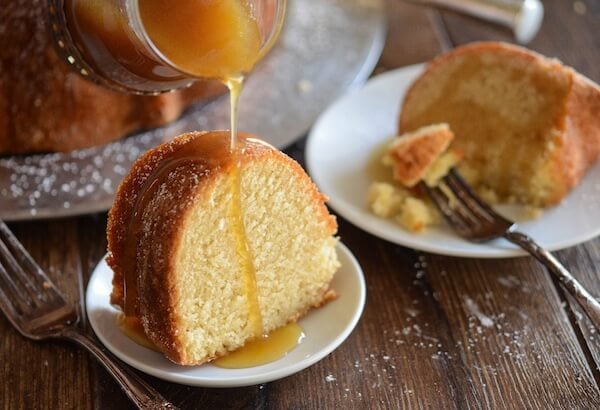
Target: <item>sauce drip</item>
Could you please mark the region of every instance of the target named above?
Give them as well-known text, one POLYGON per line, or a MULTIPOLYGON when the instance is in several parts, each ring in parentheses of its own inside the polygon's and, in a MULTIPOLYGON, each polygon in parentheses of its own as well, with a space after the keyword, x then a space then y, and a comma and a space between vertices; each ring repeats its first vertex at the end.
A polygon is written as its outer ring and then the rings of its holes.
POLYGON ((304 337, 303 329, 297 323, 291 323, 272 332, 267 336, 256 339, 249 342, 241 348, 223 357, 219 358, 212 362, 215 366, 225 368, 246 368, 265 364, 277 360, 284 356, 301 342, 304 337))
POLYGON ((120 330, 128 337, 137 344, 155 351, 159 351, 157 347, 148 339, 145 333, 142 325, 140 321, 137 317, 128 317, 123 314, 117 314, 117 325, 120 330))
POLYGON ((230 150, 233 151, 236 149, 237 134, 238 116, 238 112, 237 108, 240 95, 243 88, 244 80, 244 76, 239 75, 237 76, 233 76, 227 79, 224 83, 228 87, 230 94, 230 150))
POLYGON ((248 326, 254 338, 262 336, 263 329, 262 316, 260 310, 255 268, 253 262, 253 257, 249 246, 243 219, 243 213, 241 198, 241 178, 239 165, 237 164, 232 169, 229 176, 229 185, 232 195, 231 201, 229 205, 229 219, 231 223, 233 238, 234 236, 237 257, 240 265, 242 277, 243 278, 248 307, 248 326))

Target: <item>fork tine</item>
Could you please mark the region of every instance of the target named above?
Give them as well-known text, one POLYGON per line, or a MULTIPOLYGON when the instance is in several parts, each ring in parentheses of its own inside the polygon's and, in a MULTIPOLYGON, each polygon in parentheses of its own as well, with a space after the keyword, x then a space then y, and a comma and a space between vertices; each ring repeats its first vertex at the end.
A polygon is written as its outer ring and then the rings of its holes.
POLYGON ((465 182, 455 169, 451 168, 450 172, 442 178, 435 187, 429 187, 424 183, 422 183, 430 197, 435 203, 445 218, 458 234, 472 241, 481 242, 500 237, 513 227, 514 223, 508 220, 497 213, 487 204, 479 198, 469 185, 465 182))
POLYGON ((12 281, 15 286, 25 290, 27 296, 20 292, 21 297, 29 300, 36 305, 38 305, 43 302, 48 302, 58 297, 62 299, 62 295, 58 291, 53 283, 48 278, 43 271, 8 228, 4 222, 0 219, 0 254, 4 259, 6 263, 5 268, 10 267, 10 275, 7 275, 7 279, 12 281), (21 286, 19 286, 15 283, 15 279, 19 282, 21 286))
POLYGON ((13 281, 1 262, 0 264, 0 306, 7 316, 12 313, 13 315, 18 314, 23 314, 31 309, 30 300, 27 296, 23 296, 22 292, 13 281))
POLYGON ((2 266, 4 271, 3 273, 6 277, 6 282, 10 284, 12 291, 19 296, 20 299, 32 302, 38 298, 37 292, 28 278, 22 278, 20 273, 21 269, 18 263, 14 257, 12 252, 6 244, 1 234, 0 237, 0 266, 2 266))
POLYGON ((466 235, 469 231, 469 225, 460 214, 458 214, 450 203, 450 199, 446 193, 442 191, 439 186, 434 187, 430 187, 425 184, 423 185, 430 196, 433 200, 444 217, 453 226, 458 230, 461 235, 466 235))
POLYGON ((472 212, 469 206, 465 201, 464 194, 463 192, 458 192, 453 185, 447 183, 446 178, 439 183, 440 190, 448 197, 449 206, 456 215, 461 217, 465 226, 471 228, 480 224, 481 221, 477 213, 472 212))
POLYGON ((444 181, 448 186, 462 206, 467 209, 475 220, 475 222, 484 223, 488 222, 492 224, 494 220, 487 209, 483 207, 481 203, 474 198, 474 194, 470 187, 466 186, 460 177, 456 175, 456 173, 451 171, 444 177, 444 181))
POLYGON ((495 223, 500 222, 505 224, 512 225, 513 223, 500 215, 496 212, 485 202, 479 198, 479 197, 457 172, 453 167, 448 174, 443 178, 450 187, 454 193, 468 209, 475 213, 480 217, 491 223, 495 223))

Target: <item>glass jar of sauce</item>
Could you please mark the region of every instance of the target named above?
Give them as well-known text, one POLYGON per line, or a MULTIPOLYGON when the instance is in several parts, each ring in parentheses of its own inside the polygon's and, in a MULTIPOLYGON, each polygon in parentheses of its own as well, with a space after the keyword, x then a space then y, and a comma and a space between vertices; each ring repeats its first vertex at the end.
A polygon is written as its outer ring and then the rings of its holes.
POLYGON ((229 0, 207 1, 181 0, 175 2, 160 0, 48 0, 51 26, 60 54, 77 72, 95 82, 120 91, 144 94, 154 94, 187 86, 196 79, 207 78, 226 81, 232 77, 243 75, 251 70, 255 63, 263 57, 273 44, 280 30, 285 12, 285 0, 229 0))

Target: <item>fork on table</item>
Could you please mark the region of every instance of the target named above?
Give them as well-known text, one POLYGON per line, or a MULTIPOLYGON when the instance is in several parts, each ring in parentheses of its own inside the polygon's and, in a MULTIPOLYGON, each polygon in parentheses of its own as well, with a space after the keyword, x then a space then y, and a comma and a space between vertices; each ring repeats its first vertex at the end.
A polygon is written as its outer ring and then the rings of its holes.
POLYGON ((2 220, 0 220, 0 308, 12 324, 24 337, 38 341, 48 339, 64 339, 73 341, 88 350, 108 371, 116 380, 130 399, 140 408, 147 409, 175 409, 175 407, 144 381, 102 347, 97 340, 86 333, 78 324, 80 320, 80 310, 76 304, 69 303, 28 253, 2 220))
POLYGON ((462 237, 473 242, 486 242, 498 238, 503 238, 519 246, 540 261, 558 280, 563 286, 575 299, 592 321, 596 329, 600 330, 600 304, 572 275, 556 258, 527 235, 516 230, 516 224, 498 214, 473 191, 454 168, 443 179, 433 188, 421 181, 421 186, 433 201, 449 225, 462 237), (444 187, 449 188, 450 194, 444 187))

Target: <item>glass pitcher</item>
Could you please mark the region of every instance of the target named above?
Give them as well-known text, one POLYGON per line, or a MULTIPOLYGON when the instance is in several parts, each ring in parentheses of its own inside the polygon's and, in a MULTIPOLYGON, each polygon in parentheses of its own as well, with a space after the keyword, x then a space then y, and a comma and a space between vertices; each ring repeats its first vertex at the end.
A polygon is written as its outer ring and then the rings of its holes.
MULTIPOLYGON (((183 87, 200 78, 211 78, 223 80, 214 73, 195 70, 191 72, 179 63, 176 54, 169 54, 160 40, 160 34, 149 33, 148 28, 152 28, 152 13, 166 13, 161 9, 178 7, 177 11, 187 21, 175 30, 181 30, 182 35, 192 34, 189 25, 202 24, 193 14, 186 15, 185 1, 161 2, 142 0, 47 0, 50 23, 59 54, 73 69, 92 81, 120 91, 142 94, 155 94, 183 87)), ((233 10, 242 10, 240 16, 248 15, 254 26, 258 44, 255 57, 243 71, 249 71, 254 63, 264 56, 275 42, 283 22, 285 11, 285 0, 228 0, 221 3, 233 10)), ((228 24, 219 26, 212 17, 206 27, 196 27, 207 30, 207 34, 216 33, 227 28, 228 24)), ((225 13, 222 23, 230 23, 225 13)), ((164 17, 159 14, 157 19, 164 17)), ((194 3, 188 2, 194 8, 194 3)))

